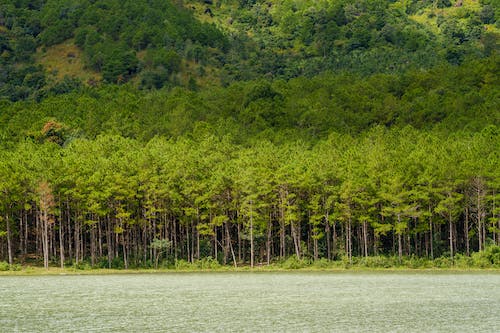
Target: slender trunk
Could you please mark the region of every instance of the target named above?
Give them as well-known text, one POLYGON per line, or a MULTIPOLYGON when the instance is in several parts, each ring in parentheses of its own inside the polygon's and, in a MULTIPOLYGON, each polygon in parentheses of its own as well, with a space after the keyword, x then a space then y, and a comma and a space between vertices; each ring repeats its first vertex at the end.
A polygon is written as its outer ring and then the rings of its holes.
POLYGON ((449 241, 450 257, 453 263, 453 258, 454 254, 453 249, 453 229, 451 212, 450 211, 449 220, 449 241))
POLYGON ((346 229, 346 249, 348 257, 350 263, 352 263, 352 232, 351 228, 352 224, 351 218, 349 215, 348 222, 346 229))
POLYGON ((79 223, 77 218, 75 221, 75 228, 74 233, 75 233, 74 237, 75 241, 75 260, 78 265, 80 258, 80 242, 79 223))
POLYGON ((480 190, 478 186, 477 193, 477 213, 478 233, 478 247, 479 251, 482 251, 483 249, 483 238, 482 240, 483 235, 482 228, 481 211, 480 204, 481 206, 480 199, 480 190))
POLYGON ((113 252, 113 248, 114 250, 113 243, 113 238, 111 230, 111 224, 109 216, 107 216, 106 221, 106 231, 107 237, 106 235, 107 245, 107 254, 108 264, 108 268, 112 268, 113 252))
POLYGON ((333 259, 331 257, 331 238, 330 240, 331 234, 330 236, 331 230, 328 217, 328 212, 326 212, 325 217, 325 230, 327 250, 327 259, 329 260, 333 259))
POLYGON ((300 251, 298 238, 296 229, 294 225, 294 224, 293 220, 290 224, 292 237, 294 242, 294 247, 296 256, 300 261, 300 251))
POLYGON ((191 220, 191 262, 194 262, 195 254, 195 224, 193 220, 191 220))
POLYGON ((334 220, 332 227, 333 227, 332 238, 332 260, 334 260, 337 253, 337 234, 336 227, 336 223, 334 220))
POLYGON ((465 216, 464 231, 466 246, 466 255, 469 256, 470 256, 470 250, 469 231, 469 211, 467 206, 465 209, 465 216))
POLYGON ((218 248, 217 244, 218 240, 217 233, 217 228, 218 227, 214 226, 214 259, 217 260, 218 260, 218 248))
POLYGON ((9 215, 7 214, 5 215, 7 234, 7 239, 8 255, 9 265, 12 265, 13 263, 12 246, 11 241, 11 237, 10 224, 9 215))
POLYGON ((71 263, 73 259, 72 243, 73 243, 71 238, 72 234, 71 223, 70 211, 69 200, 67 200, 66 203, 66 221, 68 240, 67 238, 68 249, 69 259, 71 263))
MULTIPOLYGON (((400 232, 398 232, 398 252, 399 262, 401 265, 402 259, 402 236, 400 232)), ((399 214, 398 213, 397 219, 398 217, 398 224, 402 223, 401 222, 401 218, 399 214)))
POLYGON ((280 257, 281 259, 285 258, 286 254, 285 233, 285 227, 284 214, 284 210, 283 203, 281 203, 280 208, 280 257))
POLYGON ((367 222, 365 221, 363 221, 363 233, 364 247, 364 251, 365 257, 368 257, 368 242, 367 237, 368 239, 367 232, 368 234, 367 226, 367 222))
POLYGON ((103 256, 102 237, 102 226, 101 219, 102 218, 98 217, 98 223, 97 221, 98 231, 98 242, 99 258, 101 259, 103 256))
POLYGON ((228 245, 231 252, 232 257, 234 266, 235 268, 237 267, 237 263, 234 251, 232 244, 231 238, 230 237, 230 233, 228 223, 226 225, 226 236, 228 245))
POLYGON ((62 216, 60 220, 59 235, 59 247, 60 263, 60 267, 63 268, 64 268, 64 244, 63 240, 64 240, 63 234, 64 236, 63 229, 63 219, 62 216))
POLYGON ((398 254, 399 262, 401 265, 402 259, 402 236, 399 232, 398 235, 398 254))
POLYGON ((237 223, 237 227, 238 245, 238 261, 241 262, 242 260, 242 247, 241 230, 241 224, 239 223, 237 223))
POLYGON ((429 227, 430 245, 430 251, 431 259, 434 259, 434 241, 433 226, 431 208, 429 204, 429 211, 430 215, 429 220, 429 227))
POLYGON ((48 231, 48 215, 46 210, 43 210, 42 215, 43 213, 42 224, 42 229, 43 227, 42 234, 42 242, 44 261, 44 268, 48 270, 49 254, 48 231))
POLYGON ((126 232, 125 230, 122 234, 122 239, 123 255, 124 265, 125 269, 128 269, 128 263, 127 246, 126 232))
POLYGON ((28 213, 27 210, 24 210, 24 246, 23 253, 26 255, 28 251, 28 215, 27 217, 28 213))
POLYGON ((192 257, 190 245, 191 242, 189 233, 190 227, 191 226, 186 225, 186 244, 187 256, 187 260, 188 262, 192 262, 192 257))
POLYGON ((268 266, 270 263, 271 254, 271 250, 272 230, 272 215, 273 214, 269 213, 269 217, 267 229, 267 233, 266 252, 266 260, 268 266))
POLYGON ((95 255, 96 250, 95 247, 96 240, 95 239, 95 225, 91 225, 90 228, 91 228, 90 233, 90 241, 91 267, 94 267, 95 265, 96 260, 95 255))
POLYGON ((254 248, 253 229, 253 219, 252 202, 250 202, 250 260, 251 266, 253 269, 254 265, 254 248))

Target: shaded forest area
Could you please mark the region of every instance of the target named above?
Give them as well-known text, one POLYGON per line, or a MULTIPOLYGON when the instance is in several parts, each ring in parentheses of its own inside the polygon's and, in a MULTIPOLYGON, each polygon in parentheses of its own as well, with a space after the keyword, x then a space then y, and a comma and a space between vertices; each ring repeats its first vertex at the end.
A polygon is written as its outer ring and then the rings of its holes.
POLYGON ((0 261, 21 264, 114 268, 162 267, 203 261, 234 266, 280 263, 290 258, 310 262, 334 260, 351 263, 362 258, 390 258, 395 261, 446 258, 447 263, 489 250, 479 266, 490 267, 500 264, 500 97, 497 6, 496 1, 346 1, 258 1, 169 1, 5 0, 0 6, 0 261))

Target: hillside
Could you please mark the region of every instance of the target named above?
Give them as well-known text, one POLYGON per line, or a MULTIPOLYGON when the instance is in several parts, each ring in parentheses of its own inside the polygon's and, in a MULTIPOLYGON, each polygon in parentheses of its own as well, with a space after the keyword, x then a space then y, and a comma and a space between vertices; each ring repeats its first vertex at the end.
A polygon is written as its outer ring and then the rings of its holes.
POLYGON ((129 81, 141 89, 181 86, 195 88, 229 84, 234 81, 260 79, 288 79, 301 76, 312 77, 325 71, 354 73, 364 75, 383 73, 398 73, 418 69, 427 69, 447 63, 458 65, 469 59, 484 58, 498 53, 498 7, 494 1, 347 1, 191 1, 69 1, 53 0, 32 2, 7 0, 0 7, 0 44, 2 75, 0 95, 12 101, 29 98, 40 98, 49 94, 69 91, 79 86, 103 83, 122 84, 129 81))

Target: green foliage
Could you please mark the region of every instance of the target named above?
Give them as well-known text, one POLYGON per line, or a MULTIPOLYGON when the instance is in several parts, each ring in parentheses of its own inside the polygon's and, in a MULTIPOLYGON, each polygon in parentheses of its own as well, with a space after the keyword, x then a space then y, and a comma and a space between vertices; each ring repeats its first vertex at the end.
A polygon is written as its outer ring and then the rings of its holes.
POLYGON ((213 258, 209 256, 193 262, 189 262, 183 259, 175 261, 175 269, 178 270, 204 270, 217 269, 221 268, 221 266, 219 262, 213 258))
POLYGON ((2 261, 0 261, 0 271, 8 271, 10 269, 10 265, 6 262, 2 261))
MULTIPOLYGON (((482 58, 498 53, 496 29, 484 29, 484 24, 495 24, 498 9, 494 2, 484 1, 472 8, 453 8, 450 0, 428 1, 375 1, 367 0, 323 2, 308 0, 297 2, 281 1, 237 1, 217 2, 210 7, 211 17, 205 20, 206 13, 193 14, 192 2, 130 0, 124 1, 50 0, 41 5, 23 6, 16 1, 8 0, 0 9, 5 28, 0 37, 0 65, 4 87, 0 83, 0 95, 12 100, 45 98, 53 83, 42 80, 29 84, 22 69, 34 65, 36 54, 64 41, 72 41, 83 51, 83 59, 87 69, 101 72, 104 82, 114 84, 132 80, 136 86, 146 89, 156 89, 181 85, 197 91, 199 82, 211 86, 220 80, 223 84, 243 80, 269 78, 288 79, 305 76, 310 77, 329 71, 343 71, 363 76, 379 73, 403 74, 410 70, 430 69, 447 63, 459 65, 471 58, 482 58), (212 74, 205 80, 206 67, 210 68, 212 74)), ((44 70, 39 70, 38 76, 45 76, 44 70)))
POLYGON ((298 269, 302 268, 307 267, 308 263, 308 261, 301 259, 299 259, 295 256, 290 256, 290 257, 280 264, 281 268, 289 270, 292 269, 298 269))
POLYGON ((500 246, 490 245, 484 251, 480 252, 473 253, 471 257, 472 259, 472 264, 474 267, 485 268, 496 267, 500 267, 500 246))

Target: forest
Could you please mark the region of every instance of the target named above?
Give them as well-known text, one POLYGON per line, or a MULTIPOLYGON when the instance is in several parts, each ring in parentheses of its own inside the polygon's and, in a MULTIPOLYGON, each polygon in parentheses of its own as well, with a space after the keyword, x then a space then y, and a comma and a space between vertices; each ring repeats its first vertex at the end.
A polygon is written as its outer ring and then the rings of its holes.
POLYGON ((396 266, 409 261, 417 265, 438 261, 448 268, 459 261, 478 267, 500 267, 500 156, 499 7, 497 1, 370 1, 366 0, 302 1, 173 1, 7 0, 0 4, 0 269, 26 265, 128 269, 189 266, 204 263, 240 267, 270 265, 283 262, 314 263, 342 262, 349 266, 361 261, 373 266, 396 266))

